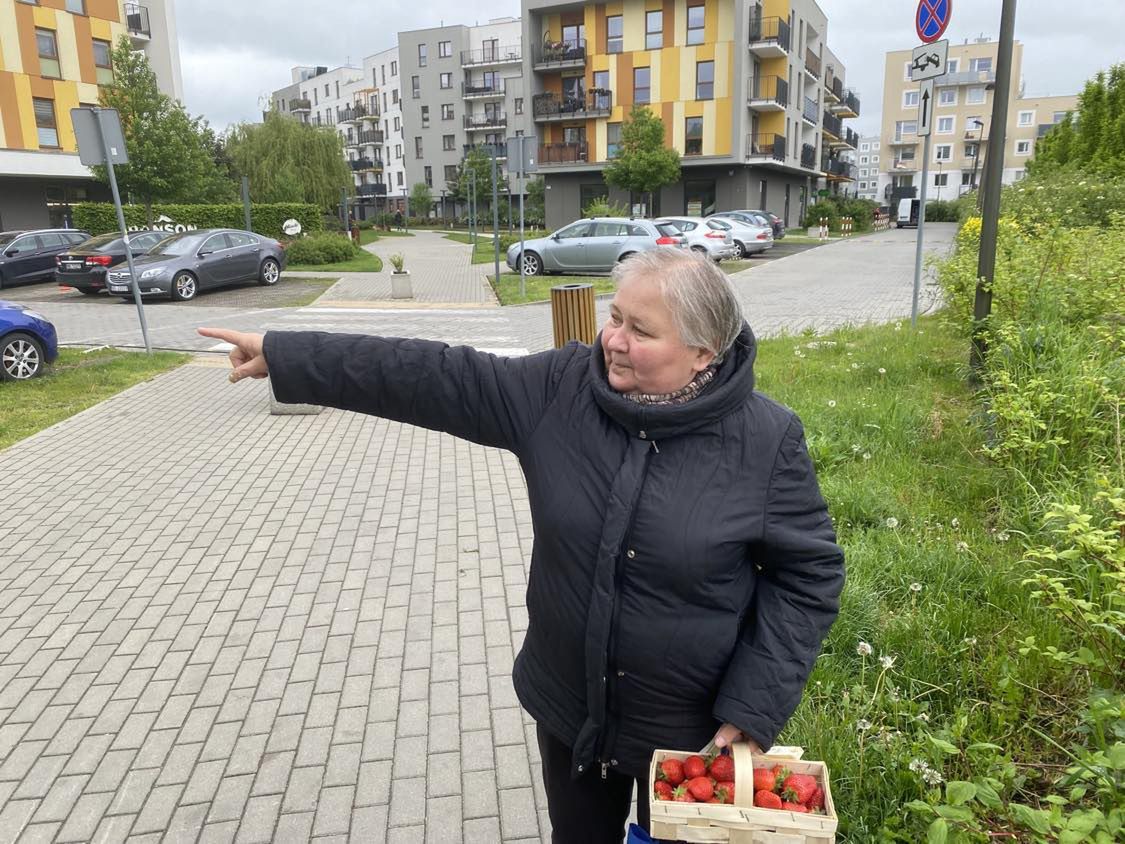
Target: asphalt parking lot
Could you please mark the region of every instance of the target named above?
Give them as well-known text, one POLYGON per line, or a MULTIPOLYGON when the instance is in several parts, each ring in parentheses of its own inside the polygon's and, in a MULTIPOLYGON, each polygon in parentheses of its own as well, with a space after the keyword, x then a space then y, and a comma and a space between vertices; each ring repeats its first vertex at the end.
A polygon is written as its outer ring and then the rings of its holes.
MULTIPOLYGON (((174 302, 165 297, 145 298, 146 306, 183 308, 189 307, 270 308, 298 307, 308 305, 337 281, 340 276, 328 273, 322 278, 283 276, 275 286, 267 287, 252 282, 199 292, 195 299, 184 302, 174 302)), ((71 288, 60 288, 55 282, 45 282, 0 289, 0 298, 25 304, 38 303, 64 304, 85 303, 133 305, 133 300, 110 295, 104 292, 97 295, 85 295, 71 288)))

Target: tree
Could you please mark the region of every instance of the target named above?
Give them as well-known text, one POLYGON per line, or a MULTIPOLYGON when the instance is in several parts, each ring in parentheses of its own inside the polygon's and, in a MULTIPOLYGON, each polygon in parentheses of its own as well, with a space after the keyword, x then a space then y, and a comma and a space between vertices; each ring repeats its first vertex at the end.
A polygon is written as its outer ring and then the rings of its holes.
POLYGON ((1028 166, 1029 172, 1037 173, 1061 167, 1071 167, 1083 171, 1116 174, 1125 169, 1125 64, 1116 64, 1108 72, 1100 72, 1086 84, 1078 99, 1077 113, 1069 114, 1037 143, 1035 158, 1028 166))
MULTIPOLYGON (((118 110, 130 163, 115 167, 115 176, 122 194, 139 199, 150 211, 153 202, 209 202, 233 199, 236 191, 216 165, 213 155, 214 134, 203 120, 191 118, 181 105, 159 90, 155 76, 143 52, 134 52, 128 39, 123 36, 111 54, 115 83, 100 89, 99 105, 118 110)), ((96 177, 108 184, 108 172, 104 166, 93 167, 96 177)))
POLYGON ((256 202, 308 202, 327 210, 338 206, 342 187, 347 189, 349 196, 354 193, 352 174, 344 156, 342 139, 334 128, 309 125, 271 110, 262 124, 241 124, 230 131, 226 140, 226 151, 236 175, 249 177, 251 198, 256 202))
POLYGON ((680 157, 678 151, 664 146, 664 126, 662 121, 645 106, 635 106, 621 127, 621 140, 616 157, 607 164, 603 174, 606 183, 631 193, 648 194, 648 207, 651 208, 651 194, 664 185, 676 182, 680 177, 680 157))
POLYGON ((545 183, 542 177, 537 177, 528 181, 526 185, 525 202, 525 220, 535 224, 542 224, 545 219, 545 183))
POLYGON ((412 215, 416 217, 428 218, 433 207, 433 193, 431 188, 424 182, 418 182, 413 185, 410 194, 410 207, 412 215))
MULTIPOLYGON (((458 170, 458 177, 456 181, 447 182, 448 188, 455 201, 467 203, 470 195, 471 174, 475 174, 478 223, 482 220, 491 224, 492 172, 492 163, 490 153, 481 146, 474 146, 465 156, 458 170), (488 209, 487 220, 484 208, 488 209)), ((497 196, 506 195, 508 190, 508 181, 497 162, 497 196)))

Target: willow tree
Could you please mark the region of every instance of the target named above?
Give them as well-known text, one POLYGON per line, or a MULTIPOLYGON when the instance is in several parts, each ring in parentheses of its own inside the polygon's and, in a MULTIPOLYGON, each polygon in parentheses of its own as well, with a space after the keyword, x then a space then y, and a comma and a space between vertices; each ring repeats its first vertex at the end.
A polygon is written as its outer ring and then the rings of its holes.
POLYGON ((328 209, 338 205, 341 189, 345 188, 350 196, 354 191, 351 172, 345 160, 342 140, 334 128, 309 125, 275 112, 268 112, 262 124, 242 124, 233 128, 227 136, 226 149, 236 175, 249 177, 251 198, 254 202, 307 202, 328 209))

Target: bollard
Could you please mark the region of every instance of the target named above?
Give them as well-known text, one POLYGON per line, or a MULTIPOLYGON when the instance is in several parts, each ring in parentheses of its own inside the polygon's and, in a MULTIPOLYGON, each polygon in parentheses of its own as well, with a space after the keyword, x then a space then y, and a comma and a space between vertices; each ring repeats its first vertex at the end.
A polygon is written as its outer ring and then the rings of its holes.
POLYGON ((593 343, 597 333, 594 288, 591 283, 575 283, 551 287, 551 306, 555 348, 560 348, 573 339, 588 345, 593 343))
POLYGON ((820 240, 828 240, 828 218, 822 216, 819 220, 819 230, 818 234, 820 240))
POLYGON ((852 234, 853 220, 851 216, 842 218, 841 225, 841 235, 844 237, 848 237, 852 234))

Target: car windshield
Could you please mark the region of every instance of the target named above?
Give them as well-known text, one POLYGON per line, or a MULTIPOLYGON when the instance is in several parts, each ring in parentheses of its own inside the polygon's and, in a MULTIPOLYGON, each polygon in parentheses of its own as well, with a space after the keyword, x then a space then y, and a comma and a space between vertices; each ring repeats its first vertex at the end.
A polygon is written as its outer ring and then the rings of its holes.
POLYGON ((661 234, 665 236, 674 237, 680 235, 681 231, 676 226, 671 223, 660 223, 656 224, 656 227, 661 234))
POLYGON ((87 240, 81 244, 82 248, 87 249, 98 249, 109 246, 120 240, 120 235, 114 234, 104 234, 87 240))
POLYGON ((201 236, 195 232, 174 234, 160 241, 149 250, 149 255, 163 254, 180 256, 188 254, 197 249, 201 236))
POLYGON ((729 230, 733 227, 727 222, 720 219, 712 219, 707 222, 709 227, 716 230, 729 230))
POLYGON ((0 247, 5 246, 13 241, 20 233, 18 232, 0 232, 0 247))

